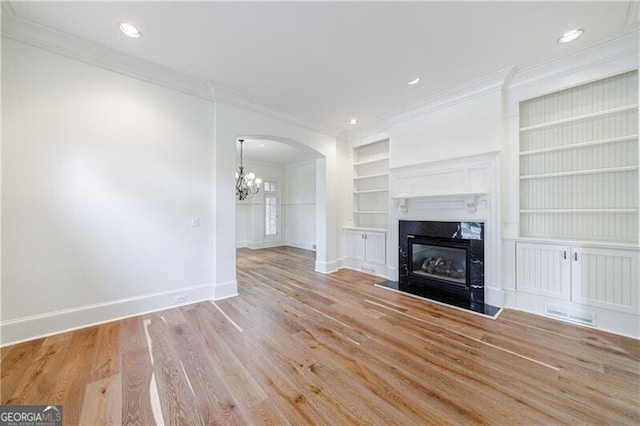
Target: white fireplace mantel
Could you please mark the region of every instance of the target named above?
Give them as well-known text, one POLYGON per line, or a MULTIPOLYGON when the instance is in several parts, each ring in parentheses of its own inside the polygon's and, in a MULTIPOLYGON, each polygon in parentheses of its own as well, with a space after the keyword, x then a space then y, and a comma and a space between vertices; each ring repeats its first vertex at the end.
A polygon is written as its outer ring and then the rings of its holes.
POLYGON ((407 213, 409 210, 409 204, 410 200, 430 200, 457 201, 459 200, 463 202, 466 210, 470 213, 475 213, 477 210, 478 204, 480 197, 488 195, 484 192, 477 192, 475 193, 453 193, 431 194, 412 194, 414 195, 401 194, 390 198, 395 202, 398 213, 407 213))
POLYGON ((500 152, 490 152, 471 156, 418 164, 390 169, 390 196, 392 205, 389 238, 388 257, 390 264, 391 279, 397 279, 397 268, 398 226, 400 220, 456 221, 484 222, 485 226, 485 300, 495 306, 503 306, 503 301, 500 282, 500 195, 499 191, 500 167, 500 152))

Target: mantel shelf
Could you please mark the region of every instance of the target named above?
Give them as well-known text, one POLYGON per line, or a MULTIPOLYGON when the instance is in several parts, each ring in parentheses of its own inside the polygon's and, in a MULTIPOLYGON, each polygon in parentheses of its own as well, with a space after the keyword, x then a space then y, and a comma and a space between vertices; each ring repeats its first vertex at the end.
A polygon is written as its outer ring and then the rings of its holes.
POLYGON ((424 199, 460 200, 463 200, 467 211, 474 214, 477 210, 477 206, 479 197, 487 195, 487 193, 474 192, 476 193, 453 193, 431 194, 414 194, 410 195, 406 194, 405 195, 401 194, 393 196, 390 198, 397 202, 397 207, 400 212, 406 213, 408 210, 408 204, 409 200, 424 199))
POLYGON ((486 193, 475 192, 477 193, 452 193, 430 194, 411 194, 413 195, 403 194, 395 195, 390 198, 393 200, 401 200, 405 199, 407 200, 425 198, 447 198, 449 199, 454 198, 458 198, 477 197, 487 195, 486 193))

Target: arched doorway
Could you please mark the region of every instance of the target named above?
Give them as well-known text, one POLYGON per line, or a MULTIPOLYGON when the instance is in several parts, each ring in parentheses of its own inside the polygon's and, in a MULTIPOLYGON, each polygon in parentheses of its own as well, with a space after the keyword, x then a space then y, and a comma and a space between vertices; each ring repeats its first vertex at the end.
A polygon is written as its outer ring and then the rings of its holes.
MULTIPOLYGON (((244 135, 237 138, 242 140, 244 173, 252 173, 262 180, 260 192, 240 201, 236 198, 236 248, 246 247, 253 249, 281 246, 290 246, 324 253, 326 243, 324 222, 318 220, 326 216, 326 201, 324 156, 319 152, 301 143, 285 138, 260 135, 244 135)), ((240 163, 240 143, 236 145, 236 171, 240 163)))

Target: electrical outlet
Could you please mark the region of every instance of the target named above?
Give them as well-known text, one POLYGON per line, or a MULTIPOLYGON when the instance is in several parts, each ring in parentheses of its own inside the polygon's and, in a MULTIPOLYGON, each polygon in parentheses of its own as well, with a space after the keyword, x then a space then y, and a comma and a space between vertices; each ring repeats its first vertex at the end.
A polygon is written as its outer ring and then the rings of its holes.
POLYGON ((188 297, 184 294, 180 294, 182 295, 177 295, 175 298, 175 303, 182 303, 186 302, 187 298, 188 297))
POLYGON ((200 225, 200 218, 198 217, 192 217, 191 226, 194 227, 199 227, 200 225))

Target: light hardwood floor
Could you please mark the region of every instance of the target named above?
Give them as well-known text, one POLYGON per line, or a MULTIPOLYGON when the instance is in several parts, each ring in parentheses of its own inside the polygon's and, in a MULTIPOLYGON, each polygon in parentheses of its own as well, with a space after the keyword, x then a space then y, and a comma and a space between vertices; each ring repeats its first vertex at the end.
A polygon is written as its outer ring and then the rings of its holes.
POLYGON ((379 424, 623 424, 640 424, 640 342, 507 309, 496 321, 372 286, 379 278, 346 269, 330 275, 314 274, 312 253, 300 249, 284 248, 238 251, 239 297, 217 302, 204 302, 41 339, 1 349, 1 404, 63 404, 65 424, 155 424, 379 424))

